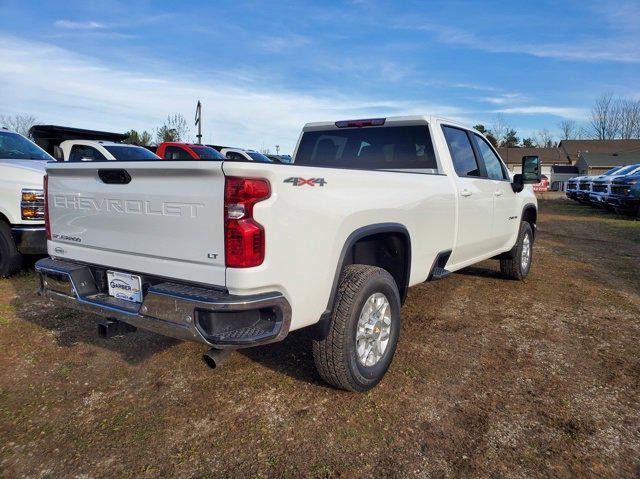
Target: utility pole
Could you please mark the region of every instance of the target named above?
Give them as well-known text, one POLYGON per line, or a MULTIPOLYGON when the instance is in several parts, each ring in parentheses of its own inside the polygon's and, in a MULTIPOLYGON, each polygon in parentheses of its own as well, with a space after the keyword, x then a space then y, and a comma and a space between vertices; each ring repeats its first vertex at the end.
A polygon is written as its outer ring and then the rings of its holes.
POLYGON ((200 101, 198 101, 197 104, 195 118, 195 124, 196 124, 198 128, 197 141, 198 144, 202 144, 202 134, 201 130, 202 126, 202 106, 200 101))

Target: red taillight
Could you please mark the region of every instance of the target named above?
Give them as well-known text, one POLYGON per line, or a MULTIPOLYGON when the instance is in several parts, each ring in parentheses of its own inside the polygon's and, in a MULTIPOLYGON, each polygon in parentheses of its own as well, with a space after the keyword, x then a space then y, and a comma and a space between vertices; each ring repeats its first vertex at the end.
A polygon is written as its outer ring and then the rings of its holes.
POLYGON ((44 204, 44 214, 46 234, 47 239, 51 241, 51 233, 49 213, 48 204, 48 175, 45 175, 43 182, 44 204))
POLYGON ((264 179, 259 179, 236 177, 226 177, 224 210, 225 216, 225 258, 227 267, 244 268, 258 266, 264 261, 265 251, 265 229, 253 219, 253 208, 254 204, 265 199, 270 196, 270 186, 268 181, 264 179))

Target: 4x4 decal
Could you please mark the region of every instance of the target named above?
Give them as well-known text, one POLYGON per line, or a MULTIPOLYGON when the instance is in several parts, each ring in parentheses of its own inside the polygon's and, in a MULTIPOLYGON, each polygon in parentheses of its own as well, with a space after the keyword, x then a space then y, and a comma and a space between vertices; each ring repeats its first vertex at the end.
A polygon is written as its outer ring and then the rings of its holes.
POLYGON ((293 186, 301 186, 308 185, 312 187, 316 185, 323 186, 327 183, 324 178, 311 178, 307 179, 300 177, 291 177, 284 180, 284 183, 292 183, 293 186))

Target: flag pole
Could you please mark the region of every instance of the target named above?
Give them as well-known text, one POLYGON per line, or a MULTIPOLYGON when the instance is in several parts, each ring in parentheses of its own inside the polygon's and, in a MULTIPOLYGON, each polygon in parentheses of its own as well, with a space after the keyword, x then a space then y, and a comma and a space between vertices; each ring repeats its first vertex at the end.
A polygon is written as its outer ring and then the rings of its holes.
POLYGON ((198 127, 197 142, 198 144, 202 144, 202 135, 201 131, 202 121, 202 106, 200 101, 197 102, 196 112, 195 123, 198 127))

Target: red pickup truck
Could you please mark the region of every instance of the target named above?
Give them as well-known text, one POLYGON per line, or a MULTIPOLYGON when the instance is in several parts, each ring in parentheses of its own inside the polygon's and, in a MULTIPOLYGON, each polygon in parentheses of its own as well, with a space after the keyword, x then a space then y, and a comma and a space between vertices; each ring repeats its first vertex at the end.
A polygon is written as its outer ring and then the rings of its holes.
POLYGON ((161 159, 168 160, 196 160, 200 159, 211 160, 222 160, 226 159, 223 155, 213 148, 205 145, 197 144, 173 142, 164 142, 157 146, 156 153, 161 159))

